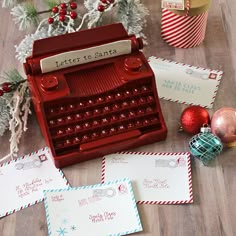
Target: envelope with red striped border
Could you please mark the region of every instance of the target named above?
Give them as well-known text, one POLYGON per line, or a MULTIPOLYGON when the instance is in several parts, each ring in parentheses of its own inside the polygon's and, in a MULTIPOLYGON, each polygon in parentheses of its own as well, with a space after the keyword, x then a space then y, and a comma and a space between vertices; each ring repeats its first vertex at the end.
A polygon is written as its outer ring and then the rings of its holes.
POLYGON ((141 204, 187 204, 193 202, 191 168, 190 155, 188 152, 178 153, 162 153, 140 152, 120 152, 112 155, 104 156, 102 164, 102 183, 118 179, 123 177, 127 177, 131 179, 133 189, 136 203, 141 204))

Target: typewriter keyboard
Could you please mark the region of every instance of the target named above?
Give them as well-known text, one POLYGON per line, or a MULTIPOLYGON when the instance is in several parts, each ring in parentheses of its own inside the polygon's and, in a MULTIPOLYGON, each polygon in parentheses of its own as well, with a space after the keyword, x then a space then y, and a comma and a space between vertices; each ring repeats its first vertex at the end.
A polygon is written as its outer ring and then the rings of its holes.
POLYGON ((102 139, 106 139, 107 142, 117 135, 124 135, 128 132, 137 130, 142 134, 155 130, 161 129, 161 125, 159 118, 151 83, 143 83, 137 88, 130 87, 126 85, 118 88, 112 91, 86 98, 80 98, 68 101, 68 100, 61 101, 61 105, 55 104, 47 104, 46 109, 46 114, 48 127, 56 154, 58 155, 67 153, 75 150, 79 150, 88 143, 94 143, 102 139))

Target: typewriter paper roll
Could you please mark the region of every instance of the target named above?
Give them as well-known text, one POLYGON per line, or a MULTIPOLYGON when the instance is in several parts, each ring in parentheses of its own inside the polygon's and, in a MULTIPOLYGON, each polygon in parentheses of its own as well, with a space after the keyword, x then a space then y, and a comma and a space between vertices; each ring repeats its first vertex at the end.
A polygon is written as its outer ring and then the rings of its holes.
POLYGON ((63 53, 58 54, 50 57, 45 58, 40 60, 40 65, 42 73, 45 73, 65 68, 73 66, 87 63, 100 60, 122 55, 129 54, 131 53, 132 47, 132 41, 130 40, 121 40, 123 41, 119 41, 102 45, 101 46, 91 47, 86 49, 71 51, 63 53))

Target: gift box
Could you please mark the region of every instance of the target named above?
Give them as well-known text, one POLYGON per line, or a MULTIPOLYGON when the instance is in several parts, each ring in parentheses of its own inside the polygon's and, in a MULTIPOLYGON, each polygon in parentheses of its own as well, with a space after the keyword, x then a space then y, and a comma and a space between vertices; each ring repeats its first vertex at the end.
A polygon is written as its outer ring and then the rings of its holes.
POLYGON ((175 10, 163 8, 162 10, 161 29, 161 35, 164 40, 168 44, 174 47, 181 48, 189 48, 194 47, 198 45, 203 41, 205 37, 205 33, 207 24, 208 12, 210 5, 211 0, 185 0, 185 6, 184 10, 175 10))

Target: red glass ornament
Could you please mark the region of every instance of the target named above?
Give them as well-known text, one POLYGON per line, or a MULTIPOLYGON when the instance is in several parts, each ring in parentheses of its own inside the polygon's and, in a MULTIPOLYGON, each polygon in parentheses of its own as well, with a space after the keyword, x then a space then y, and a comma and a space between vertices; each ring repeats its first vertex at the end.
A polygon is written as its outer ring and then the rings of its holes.
POLYGON ((64 22, 66 18, 65 19, 65 15, 60 15, 59 18, 60 21, 64 22))
POLYGON ((58 7, 53 7, 52 10, 53 13, 58 13, 59 9, 58 7))
POLYGON ((60 6, 61 9, 66 9, 67 7, 68 6, 64 3, 61 3, 60 6))
POLYGON ((51 24, 54 22, 54 18, 50 17, 48 19, 48 23, 51 24))
POLYGON ((115 0, 108 0, 108 2, 113 3, 114 3, 115 0))
POLYGON ((67 13, 66 9, 60 9, 60 15, 66 15, 67 13))
POLYGON ((191 106, 187 108, 182 112, 180 120, 181 124, 181 128, 186 132, 193 135, 199 133, 201 128, 204 124, 209 124, 210 122, 210 117, 208 111, 204 108, 200 106, 191 106))
POLYGON ((107 0, 100 0, 103 4, 107 4, 107 0))
POLYGON ((102 12, 106 9, 105 8, 103 5, 99 5, 97 9, 98 9, 98 11, 102 12))
POLYGON ((10 86, 11 84, 7 82, 4 82, 2 85, 2 90, 5 92, 11 92, 12 90, 10 86))
POLYGON ((71 10, 72 9, 76 9, 77 8, 77 4, 75 2, 71 2, 70 5, 71 10))

